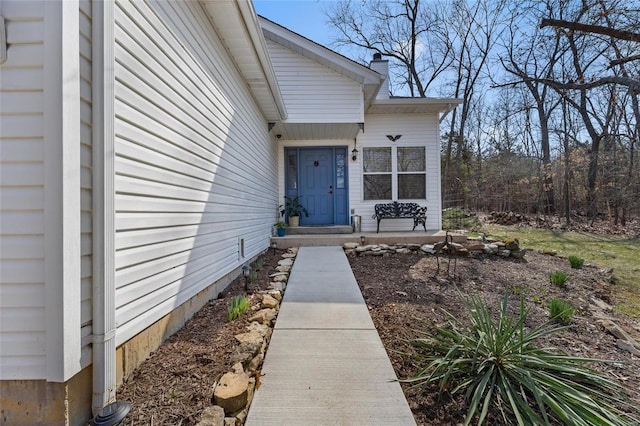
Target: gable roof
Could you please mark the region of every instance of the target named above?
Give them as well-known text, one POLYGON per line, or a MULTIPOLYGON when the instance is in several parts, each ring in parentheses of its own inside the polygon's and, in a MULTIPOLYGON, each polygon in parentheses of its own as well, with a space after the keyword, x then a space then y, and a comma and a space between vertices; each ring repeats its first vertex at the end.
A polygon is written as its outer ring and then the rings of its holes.
POLYGON ((373 70, 346 57, 311 40, 259 15, 258 17, 259 21, 266 39, 277 43, 350 79, 358 83, 363 85, 364 94, 365 110, 373 102, 385 77, 373 70))

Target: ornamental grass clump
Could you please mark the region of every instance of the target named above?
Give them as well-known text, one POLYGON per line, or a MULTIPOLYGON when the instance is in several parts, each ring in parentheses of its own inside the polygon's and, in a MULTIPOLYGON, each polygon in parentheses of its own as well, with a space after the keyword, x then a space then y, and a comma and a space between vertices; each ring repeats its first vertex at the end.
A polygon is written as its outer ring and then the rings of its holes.
POLYGON ((559 298, 555 298, 550 299, 548 303, 549 315, 552 321, 559 323, 566 324, 570 323, 576 311, 575 307, 568 301, 559 298))
POLYGON ((423 337, 411 341, 415 351, 411 356, 421 368, 416 376, 405 381, 413 384, 413 388, 425 390, 436 384, 441 393, 463 394, 469 407, 463 424, 499 423, 525 425, 540 425, 560 423, 574 425, 636 425, 637 420, 624 413, 619 407, 628 407, 621 386, 587 367, 587 363, 602 361, 571 356, 534 346, 534 341, 569 328, 556 326, 548 322, 532 329, 525 328, 526 311, 521 300, 518 315, 514 318, 507 313, 507 297, 500 307, 497 321, 492 320, 488 307, 478 298, 471 298, 468 304, 471 315, 471 325, 466 325, 447 311, 449 326, 421 333, 423 337))
POLYGON ((228 308, 228 321, 232 321, 238 318, 244 314, 250 307, 249 301, 246 296, 242 295, 233 298, 229 307, 228 308))
POLYGON ((552 273, 549 273, 549 279, 550 283, 554 284, 560 287, 566 287, 566 286, 569 276, 568 274, 562 271, 556 271, 552 273))
POLYGON ((570 265, 572 269, 580 269, 583 267, 584 263, 584 259, 577 256, 569 256, 568 258, 570 265))

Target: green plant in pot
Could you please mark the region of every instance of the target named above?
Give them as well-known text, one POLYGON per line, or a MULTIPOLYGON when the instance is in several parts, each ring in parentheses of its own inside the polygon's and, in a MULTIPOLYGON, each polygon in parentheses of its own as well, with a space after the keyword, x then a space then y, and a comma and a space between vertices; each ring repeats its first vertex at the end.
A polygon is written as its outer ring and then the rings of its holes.
POLYGON ((285 203, 284 208, 280 213, 285 212, 289 219, 289 225, 293 227, 298 226, 299 222, 299 218, 303 213, 306 217, 310 216, 308 210, 301 204, 299 200, 299 196, 291 197, 285 196, 285 203))
POLYGON ((274 225, 277 230, 277 233, 279 237, 283 237, 285 234, 286 230, 288 227, 288 226, 285 222, 281 221, 278 222, 274 224, 274 225))

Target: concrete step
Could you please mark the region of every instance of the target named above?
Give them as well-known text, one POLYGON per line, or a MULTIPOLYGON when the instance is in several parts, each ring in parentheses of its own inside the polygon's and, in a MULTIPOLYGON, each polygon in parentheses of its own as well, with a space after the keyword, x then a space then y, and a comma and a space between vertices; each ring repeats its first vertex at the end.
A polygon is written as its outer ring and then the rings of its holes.
POLYGON ((292 235, 320 235, 343 234, 352 234, 352 227, 348 225, 335 225, 333 226, 307 226, 289 227, 287 230, 287 234, 292 235))

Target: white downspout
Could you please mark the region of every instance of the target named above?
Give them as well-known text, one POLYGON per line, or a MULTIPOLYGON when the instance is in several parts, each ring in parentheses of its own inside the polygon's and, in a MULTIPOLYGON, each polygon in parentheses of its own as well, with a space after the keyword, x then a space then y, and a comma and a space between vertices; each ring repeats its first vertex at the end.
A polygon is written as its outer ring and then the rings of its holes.
POLYGON ((93 283, 92 293, 93 313, 92 323, 93 331, 93 386, 92 409, 94 414, 106 405, 115 400, 116 383, 115 308, 115 280, 114 257, 115 253, 114 164, 114 80, 114 2, 110 1, 93 2, 93 56, 92 60, 93 142, 93 283))

